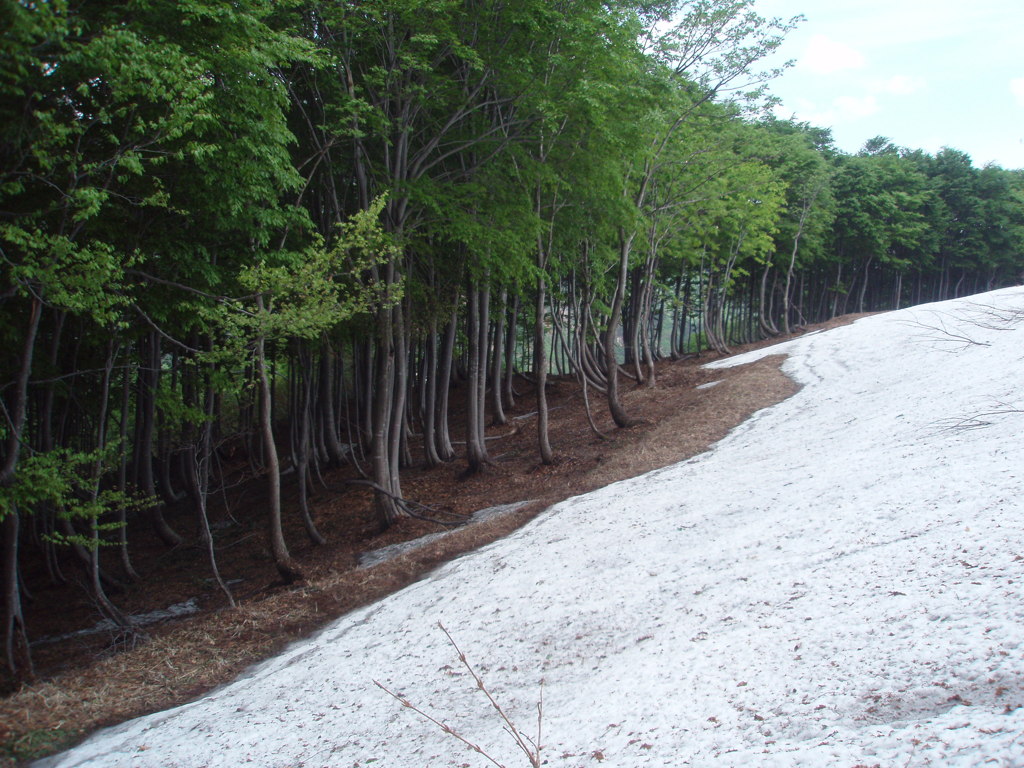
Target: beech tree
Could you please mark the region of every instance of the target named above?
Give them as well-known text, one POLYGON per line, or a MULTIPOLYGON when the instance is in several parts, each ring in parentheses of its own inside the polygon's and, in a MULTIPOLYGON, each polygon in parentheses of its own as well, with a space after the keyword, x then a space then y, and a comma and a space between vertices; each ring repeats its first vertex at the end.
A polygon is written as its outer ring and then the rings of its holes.
MULTIPOLYGON (((781 332, 788 335, 794 320, 794 309, 798 314, 804 311, 800 301, 794 308, 793 284, 800 256, 803 264, 823 259, 827 236, 834 219, 832 201, 833 153, 830 135, 805 124, 796 124, 772 119, 766 123, 768 144, 762 151, 768 154, 767 160, 774 168, 777 175, 786 186, 786 204, 784 214, 780 219, 776 243, 777 257, 767 261, 761 277, 759 321, 763 330, 774 336, 780 332, 766 306, 768 299, 766 292, 769 276, 774 265, 776 272, 775 278, 781 282, 781 332)), ((842 264, 835 280, 841 280, 842 264)))
MULTIPOLYGON (((305 44, 275 33, 262 22, 270 7, 256 2, 236 5, 228 12, 213 3, 191 2, 176 6, 154 5, 143 9, 120 3, 71 9, 61 4, 4 3, 11 24, 5 29, 3 71, 3 150, 0 159, 0 246, 5 264, 2 312, 5 329, 22 328, 13 389, 5 385, 2 396, 7 419, 1 486, 7 495, 4 505, 8 667, 16 675, 26 671, 14 652, 20 619, 18 569, 19 517, 28 514, 100 497, 78 482, 64 482, 65 491, 25 489, 25 482, 43 482, 39 474, 18 470, 26 454, 40 467, 45 455, 83 446, 104 453, 115 350, 130 348, 130 320, 140 316, 159 336, 170 336, 134 278, 144 273, 148 286, 168 281, 148 273, 167 263, 161 220, 201 217, 200 208, 175 196, 182 174, 194 180, 197 166, 221 152, 220 201, 237 194, 223 209, 260 199, 260 205, 246 211, 247 220, 280 226, 272 203, 293 172, 286 151, 275 156, 280 166, 267 162, 288 136, 274 131, 283 121, 267 64, 304 53, 305 44), (89 398, 89 408, 63 420, 62 434, 52 432, 57 380, 87 391, 97 367, 80 358, 82 350, 101 355, 99 388, 89 398), (33 369, 39 370, 40 329, 46 334, 48 377, 40 420, 27 420, 33 369), (247 184, 223 185, 228 165, 234 175, 244 164, 222 156, 246 150, 246 135, 259 145, 262 162, 247 184), (73 325, 79 342, 70 356, 63 343, 65 325, 73 325)), ((68 516, 57 514, 65 539, 90 561, 97 601, 118 619, 101 592, 96 553, 96 522, 89 542, 79 540, 68 516)), ((139 466, 151 467, 148 443, 135 453, 139 466)), ((97 458, 93 474, 104 472, 97 458)))
POLYGON ((239 286, 248 294, 221 303, 221 319, 227 345, 216 352, 217 359, 230 354, 238 362, 250 359, 254 362, 254 377, 259 396, 259 424, 269 489, 268 541, 277 569, 286 582, 301 578, 301 572, 290 556, 282 531, 281 474, 272 410, 272 395, 267 364, 266 345, 280 339, 316 340, 325 332, 361 313, 368 313, 373 306, 397 305, 400 296, 394 286, 380 287, 372 281, 362 284, 357 278, 370 272, 393 257, 393 248, 380 230, 378 217, 386 201, 380 199, 343 226, 330 250, 317 243, 299 253, 282 252, 274 253, 276 264, 264 258, 244 268, 238 275, 239 286))
POLYGON ((902 254, 915 248, 921 239, 929 236, 927 209, 930 202, 926 179, 894 151, 841 158, 836 178, 837 213, 835 231, 837 250, 841 258, 854 261, 851 288, 846 289, 847 295, 856 291, 857 300, 854 310, 860 312, 866 311, 869 286, 872 282, 872 270, 876 265, 904 267, 908 264, 901 260, 902 254))
MULTIPOLYGON (((677 99, 665 113, 662 106, 654 107, 659 119, 651 121, 645 151, 626 159, 623 195, 639 213, 643 212, 664 152, 676 133, 700 114, 703 107, 722 94, 743 98, 756 98, 761 92, 761 86, 776 73, 754 70, 756 63, 778 48, 786 34, 798 20, 765 19, 753 11, 753 3, 746 0, 702 0, 701 2, 648 6, 646 47, 660 76, 676 84, 677 99), (666 31, 659 31, 658 22, 672 22, 666 31)), ((605 334, 605 364, 608 371, 607 400, 613 420, 620 427, 630 426, 632 421, 623 408, 619 397, 616 346, 626 294, 630 261, 639 229, 634 225, 619 230, 617 277, 605 334)))

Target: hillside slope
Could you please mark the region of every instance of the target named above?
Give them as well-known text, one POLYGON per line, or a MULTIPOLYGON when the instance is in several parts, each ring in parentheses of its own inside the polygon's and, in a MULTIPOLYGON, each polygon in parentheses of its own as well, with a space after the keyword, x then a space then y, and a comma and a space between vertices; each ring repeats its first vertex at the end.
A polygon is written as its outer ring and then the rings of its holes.
POLYGON ((456 729, 506 766, 527 764, 435 623, 442 622, 499 703, 528 734, 534 733, 543 678, 542 744, 549 766, 692 766, 1024 765, 1024 501, 1024 412, 1024 289, 1012 289, 873 317, 771 348, 791 355, 784 369, 805 386, 797 395, 752 417, 709 452, 679 464, 560 503, 509 537, 439 568, 429 578, 352 614, 198 702, 107 730, 44 765, 147 766, 464 766, 493 765, 374 686, 375 680, 456 729))

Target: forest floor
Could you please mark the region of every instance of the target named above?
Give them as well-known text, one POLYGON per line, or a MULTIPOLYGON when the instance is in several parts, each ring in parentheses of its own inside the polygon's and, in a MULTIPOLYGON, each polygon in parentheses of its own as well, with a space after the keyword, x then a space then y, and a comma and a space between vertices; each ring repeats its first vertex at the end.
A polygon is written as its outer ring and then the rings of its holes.
MULTIPOLYGON (((707 370, 701 366, 719 356, 708 355, 658 364, 655 387, 624 385, 623 405, 638 425, 615 430, 599 393, 591 392, 592 413, 606 440, 590 430, 580 390, 573 380, 555 378, 549 383, 550 435, 557 461, 551 466, 540 465, 536 445, 535 399, 526 380, 516 379, 520 395, 506 425, 487 429, 491 465, 485 472, 467 477, 462 459, 436 469, 412 468, 403 473, 404 496, 436 509, 465 515, 500 504, 529 502, 514 511, 465 525, 370 567, 359 567, 361 555, 447 529, 427 521, 409 519, 379 534, 369 490, 344 482, 355 476, 350 468, 326 472, 312 499, 313 514, 327 545, 310 545, 299 520, 294 489, 286 486, 286 536, 306 578, 298 584, 280 584, 265 544, 261 481, 243 478, 211 507, 220 571, 230 584, 238 605, 231 609, 213 582, 204 551, 193 543, 167 550, 145 529, 131 530, 132 554, 143 580, 110 594, 120 608, 135 617, 169 609, 185 615, 145 627, 146 637, 126 648, 124 639, 109 630, 80 632, 98 624, 99 615, 70 556, 61 568, 73 588, 53 586, 42 569, 25 573, 33 597, 25 609, 38 677, 0 700, 0 766, 12 766, 71 745, 95 729, 193 700, 333 619, 411 584, 440 564, 504 536, 560 500, 684 460, 703 451, 754 412, 794 394, 797 386, 779 370, 781 355, 737 368, 707 370)), ((168 509, 168 520, 183 534, 195 527, 188 509, 168 509)), ((800 332, 843 325, 859 317, 851 315, 800 332)), ((452 438, 462 434, 461 411, 452 413, 452 438)), ((738 353, 784 340, 779 339, 734 348, 738 353)), ((111 552, 110 573, 119 572, 111 552)), ((455 389, 452 404, 462 401, 455 389)))

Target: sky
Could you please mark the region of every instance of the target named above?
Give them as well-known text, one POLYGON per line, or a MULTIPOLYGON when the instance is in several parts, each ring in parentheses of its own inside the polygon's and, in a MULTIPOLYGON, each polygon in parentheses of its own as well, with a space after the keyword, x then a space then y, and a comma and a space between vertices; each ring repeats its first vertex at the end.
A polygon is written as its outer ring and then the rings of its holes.
POLYGON ((771 88, 783 103, 776 115, 831 128, 839 149, 856 153, 873 136, 886 136, 899 146, 935 153, 945 145, 968 153, 977 167, 992 162, 1007 168, 1024 168, 1024 2, 1018 0, 820 0, 755 0, 755 7, 762 16, 788 18, 801 13, 807 18, 785 41, 780 59, 797 61, 771 88))
MULTIPOLYGON (((858 765, 964 768, 1024 765, 1024 502, 1023 287, 879 315, 708 365, 713 370, 778 353, 788 354, 783 370, 803 386, 793 397, 753 415, 709 451, 677 464, 561 502, 506 538, 443 565, 413 585, 339 619, 198 701, 109 729, 36 768, 295 768, 443 768, 530 765, 458 656, 460 652, 512 723, 544 745, 543 764, 551 768, 750 768, 829 768, 858 765), (393 698, 375 682, 461 734, 493 758, 491 762, 393 698)), ((737 380, 723 375, 710 381, 727 390, 737 380)))

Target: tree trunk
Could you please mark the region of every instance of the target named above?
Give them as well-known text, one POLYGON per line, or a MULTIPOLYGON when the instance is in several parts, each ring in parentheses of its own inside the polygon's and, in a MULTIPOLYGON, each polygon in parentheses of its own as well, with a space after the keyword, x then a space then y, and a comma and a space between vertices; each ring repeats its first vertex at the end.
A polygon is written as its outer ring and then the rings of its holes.
POLYGON ((621 403, 618 384, 618 363, 616 353, 617 336, 620 325, 627 284, 628 266, 634 234, 627 235, 620 230, 620 251, 616 286, 607 327, 604 336, 604 351, 607 374, 606 396, 611 416, 616 425, 621 428, 632 426, 636 422, 629 417, 621 403))
POLYGON ((368 448, 372 450, 374 427, 374 384, 376 380, 375 349, 373 342, 367 341, 359 345, 361 352, 362 363, 359 372, 355 372, 353 378, 359 391, 357 414, 359 425, 360 443, 364 451, 368 448))
POLYGON ((858 312, 862 314, 865 310, 865 300, 867 292, 869 280, 869 270, 874 258, 872 255, 865 262, 863 273, 863 280, 859 294, 858 303, 858 312))
MULTIPOLYGON (((92 545, 88 553, 90 579, 93 597, 103 616, 113 622, 119 628, 134 635, 134 626, 125 614, 110 601, 103 586, 103 578, 100 567, 100 551, 102 544, 99 537, 100 525, 99 516, 94 516, 89 521, 90 533, 92 545)), ((96 441, 97 457, 94 463, 90 501, 95 504, 99 496, 103 473, 103 455, 107 445, 106 433, 111 377, 118 346, 110 340, 102 379, 96 430, 96 441)))
POLYGON ((309 505, 308 483, 311 457, 313 453, 312 426, 313 396, 313 378, 311 369, 310 350, 303 344, 298 353, 299 367, 300 391, 296 393, 299 399, 298 409, 299 430, 296 448, 297 454, 296 466, 298 483, 299 509, 303 524, 309 538, 315 545, 325 545, 326 541, 317 529, 309 505))
POLYGON ((19 574, 18 552, 20 521, 17 510, 8 513, 2 522, 3 536, 3 575, 5 631, 5 662, 13 681, 19 682, 31 679, 34 675, 29 644, 22 610, 19 574))
POLYGON ((320 405, 323 412, 323 422, 324 438, 329 459, 333 466, 343 466, 346 462, 345 450, 342 445, 339 434, 338 419, 335 408, 335 362, 336 356, 330 343, 325 340, 321 345, 320 368, 320 386, 321 390, 320 405))
MULTIPOLYGON (((128 494, 127 479, 127 454, 128 412, 130 405, 130 365, 125 365, 123 373, 121 407, 119 426, 119 459, 117 488, 121 493, 128 494)), ((118 543, 121 566, 128 581, 139 581, 139 576, 132 565, 128 546, 126 512, 122 504, 117 510, 118 534, 118 543)))
POLYGON ((454 351, 457 327, 457 311, 453 309, 445 330, 437 365, 438 371, 437 384, 438 390, 435 420, 436 446, 439 457, 444 461, 450 461, 454 459, 456 454, 450 438, 448 418, 448 410, 454 351))
POLYGON ((437 450, 436 422, 438 403, 438 380, 440 371, 437 324, 436 316, 431 318, 423 364, 422 399, 423 403, 421 416, 422 424, 424 453, 426 465, 432 468, 440 465, 442 460, 437 450))
MULTIPOLYGON (((260 335, 256 343, 256 372, 260 398, 259 424, 264 452, 265 469, 268 481, 268 540, 272 556, 277 570, 286 583, 291 583, 304 577, 290 556, 283 534, 282 523, 281 480, 280 462, 273 430, 272 395, 266 362, 264 337, 260 335)), ((260 312, 264 311, 263 296, 257 296, 257 306, 260 312)))
POLYGON ((534 376, 536 380, 536 391, 538 415, 538 443, 541 462, 546 465, 552 464, 554 459, 549 437, 549 416, 546 389, 548 363, 545 344, 546 338, 545 318, 546 314, 546 283, 542 273, 537 279, 537 290, 536 313, 534 327, 534 376))
POLYGON ((408 358, 410 343, 410 336, 408 332, 411 321, 406 315, 408 307, 407 302, 402 302, 392 310, 394 318, 393 324, 394 334, 394 379, 392 411, 388 441, 390 480, 389 490, 396 499, 401 499, 400 468, 408 465, 407 456, 403 451, 405 435, 407 431, 406 408, 408 393, 408 358))
POLYGON ((147 358, 139 370, 138 383, 135 451, 136 483, 139 489, 155 503, 145 513, 159 538, 169 547, 177 546, 183 543, 183 538, 168 525, 162 514, 162 504, 158 499, 153 471, 153 449, 156 418, 156 399, 162 362, 159 336, 153 332, 148 335, 146 344, 147 358))
POLYGON ((792 279, 795 265, 795 260, 797 256, 799 243, 806 214, 806 209, 800 219, 798 229, 793 241, 793 246, 791 252, 791 256, 786 275, 786 279, 783 294, 783 334, 788 336, 791 332, 790 319, 790 312, 791 300, 790 295, 792 279))
MULTIPOLYGON (((17 508, 9 511, 3 521, 3 579, 5 614, 5 650, 6 664, 13 678, 18 681, 30 678, 33 674, 29 644, 27 638, 21 604, 21 589, 19 577, 19 541, 20 520, 17 508)), ((8 488, 14 483, 21 450, 26 419, 28 386, 42 310, 41 297, 33 296, 29 320, 22 349, 18 373, 12 393, 4 404, 9 422, 3 465, 0 469, 0 488, 8 488)))
POLYGON ((13 484, 23 442, 23 433, 28 410, 28 386, 42 310, 42 299, 34 297, 32 303, 29 322, 22 348, 18 371, 13 392, 4 404, 8 423, 3 465, 0 468, 0 488, 7 488, 13 484))
POLYGON ((513 386, 513 378, 515 371, 515 355, 516 337, 520 299, 517 291, 514 296, 505 334, 505 347, 504 354, 505 358, 503 387, 505 403, 508 408, 514 407, 515 399, 515 392, 513 386))
POLYGON ((492 423, 497 426, 506 424, 507 420, 503 407, 503 390, 502 383, 503 361, 504 324, 507 307, 507 289, 503 287, 500 297, 500 306, 497 312, 494 327, 492 351, 492 366, 490 378, 491 385, 492 423))
POLYGON ((489 461, 487 453, 484 431, 484 418, 486 371, 486 357, 488 324, 487 320, 489 291, 471 284, 467 296, 467 344, 468 348, 467 375, 467 407, 466 434, 468 473, 480 472, 489 461))
POLYGON ((205 387, 204 408, 207 418, 200 427, 198 448, 194 445, 189 446, 186 453, 186 470, 190 476, 190 485, 193 491, 200 531, 199 540, 204 546, 213 577, 218 586, 224 594, 230 606, 235 607, 236 603, 227 584, 222 578, 216 558, 215 544, 209 524, 208 509, 208 494, 210 474, 210 464, 212 460, 213 408, 215 394, 208 380, 205 387))
POLYGON ((371 440, 371 473, 374 483, 385 490, 387 494, 377 493, 375 503, 381 530, 388 528, 400 518, 401 512, 392 494, 392 477, 389 444, 394 405, 394 380, 395 354, 392 328, 391 309, 383 309, 378 314, 378 341, 375 363, 375 386, 372 393, 373 413, 373 430, 371 440))
POLYGON ((768 276, 772 266, 769 260, 765 265, 760 282, 759 298, 758 321, 758 325, 764 335, 771 336, 777 336, 780 332, 771 316, 771 309, 767 292, 767 288, 768 276))

